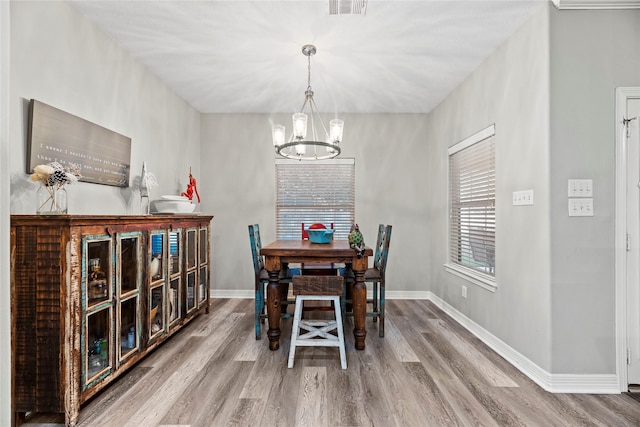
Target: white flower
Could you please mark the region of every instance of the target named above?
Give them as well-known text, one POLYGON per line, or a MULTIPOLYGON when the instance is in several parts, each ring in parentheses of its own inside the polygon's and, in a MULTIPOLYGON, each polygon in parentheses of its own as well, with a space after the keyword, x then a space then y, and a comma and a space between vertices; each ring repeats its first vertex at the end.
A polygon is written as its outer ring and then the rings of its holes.
POLYGON ((67 183, 70 184, 74 183, 78 181, 78 177, 72 173, 68 172, 66 172, 65 175, 66 175, 67 183))
POLYGON ((48 187, 53 186, 62 186, 66 184, 70 184, 77 181, 80 176, 80 166, 76 164, 70 164, 69 167, 65 168, 58 162, 53 162, 46 164, 38 165, 34 167, 34 172, 30 177, 32 181, 39 182, 44 186, 48 187))

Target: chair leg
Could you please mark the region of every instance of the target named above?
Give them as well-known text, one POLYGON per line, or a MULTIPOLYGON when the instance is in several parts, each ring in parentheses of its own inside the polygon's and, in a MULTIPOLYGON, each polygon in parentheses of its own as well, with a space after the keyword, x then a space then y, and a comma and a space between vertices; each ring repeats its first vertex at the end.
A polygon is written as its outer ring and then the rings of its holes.
POLYGON ((335 314, 339 344, 340 359, 341 363, 341 367, 343 370, 347 368, 346 354, 345 345, 342 314, 341 311, 341 305, 339 301, 337 296, 335 300, 334 299, 335 314))
POLYGON ((373 287, 372 285, 373 291, 373 305, 372 309, 373 315, 373 322, 377 322, 378 312, 378 282, 373 282, 373 287))
POLYGON ((385 308, 385 283, 383 279, 380 283, 380 313, 379 315, 380 321, 378 326, 379 330, 379 337, 384 337, 384 330, 385 308))
POLYGON ((343 286, 342 295, 340 299, 340 306, 342 317, 343 323, 346 317, 346 297, 347 299, 346 292, 346 286, 343 286))
POLYGON ((255 316, 254 314, 255 322, 255 339, 260 341, 261 337, 261 327, 260 323, 261 319, 261 314, 260 293, 261 295, 260 289, 263 285, 261 284, 255 291, 255 316))
POLYGON ((295 306, 294 317, 292 328, 292 333, 291 338, 289 355, 288 362, 288 368, 293 368, 294 364, 295 351, 299 334, 299 321, 300 321, 303 302, 300 298, 296 298, 296 302, 295 306))

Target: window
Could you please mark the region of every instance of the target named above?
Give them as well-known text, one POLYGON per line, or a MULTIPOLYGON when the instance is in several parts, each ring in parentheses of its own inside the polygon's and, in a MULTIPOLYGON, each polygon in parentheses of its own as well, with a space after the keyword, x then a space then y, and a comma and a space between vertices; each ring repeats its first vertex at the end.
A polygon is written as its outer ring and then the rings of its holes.
POLYGON ((313 223, 319 222, 327 225, 334 223, 334 238, 339 239, 347 239, 351 226, 354 222, 355 214, 355 164, 354 159, 336 159, 312 162, 276 159, 276 203, 277 239, 301 239, 301 224, 305 222, 305 227, 313 223))
POLYGON ((446 266, 448 271, 466 278, 490 290, 495 290, 495 145, 494 140, 495 126, 493 125, 449 148, 449 206, 450 210, 449 233, 449 262, 446 266))

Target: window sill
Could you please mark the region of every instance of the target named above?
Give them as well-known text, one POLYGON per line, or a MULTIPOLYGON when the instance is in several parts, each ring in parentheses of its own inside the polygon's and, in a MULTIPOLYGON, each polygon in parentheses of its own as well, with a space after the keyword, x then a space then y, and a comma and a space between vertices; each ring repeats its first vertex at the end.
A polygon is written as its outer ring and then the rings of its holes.
POLYGON ((443 265, 447 271, 452 274, 462 278, 487 290, 494 293, 497 289, 497 285, 494 277, 480 273, 468 268, 455 264, 448 263, 443 265))

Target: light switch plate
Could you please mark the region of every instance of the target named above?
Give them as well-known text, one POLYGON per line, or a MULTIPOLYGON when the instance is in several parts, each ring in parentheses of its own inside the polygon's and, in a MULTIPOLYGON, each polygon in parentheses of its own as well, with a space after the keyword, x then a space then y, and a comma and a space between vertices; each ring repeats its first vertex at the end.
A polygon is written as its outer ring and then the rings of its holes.
POLYGON ((594 216, 593 205, 593 198, 574 198, 568 200, 568 204, 569 216, 594 216))
POLYGON ((534 205, 534 194, 533 190, 525 190, 521 191, 513 191, 513 206, 534 205))
POLYGON ((583 197, 581 198, 589 197, 593 197, 593 179, 568 179, 568 197, 583 197))

